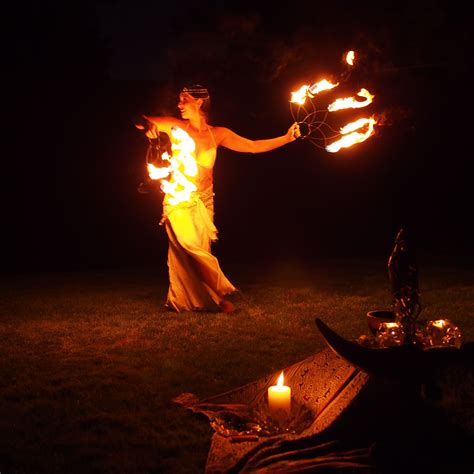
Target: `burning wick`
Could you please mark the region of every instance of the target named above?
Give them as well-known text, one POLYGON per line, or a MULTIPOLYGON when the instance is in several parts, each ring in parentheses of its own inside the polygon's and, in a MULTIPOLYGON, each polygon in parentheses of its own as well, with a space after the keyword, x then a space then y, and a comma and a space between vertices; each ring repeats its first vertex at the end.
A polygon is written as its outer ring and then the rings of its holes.
POLYGON ((268 402, 270 411, 274 414, 283 411, 288 417, 291 411, 291 387, 283 385, 284 380, 283 371, 282 371, 278 379, 277 385, 271 386, 268 389, 268 402))

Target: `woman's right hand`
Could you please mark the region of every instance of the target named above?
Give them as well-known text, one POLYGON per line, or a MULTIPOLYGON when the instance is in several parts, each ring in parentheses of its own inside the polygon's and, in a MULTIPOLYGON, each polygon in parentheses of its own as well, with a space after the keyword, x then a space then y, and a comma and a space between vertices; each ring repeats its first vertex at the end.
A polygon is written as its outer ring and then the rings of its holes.
POLYGON ((140 130, 144 130, 148 127, 149 123, 145 116, 144 115, 140 115, 133 118, 133 122, 135 127, 140 130))
POLYGON ((298 122, 294 122, 288 130, 286 135, 288 139, 289 143, 290 142, 294 141, 301 136, 301 133, 298 122))
POLYGON ((158 133, 159 133, 155 125, 154 124, 150 124, 149 128, 146 129, 145 135, 149 138, 153 139, 158 137, 158 133))
POLYGON ((142 115, 140 120, 135 121, 135 127, 140 130, 145 130, 145 135, 149 138, 157 138, 158 136, 158 131, 156 126, 152 122, 148 120, 146 116, 142 115))

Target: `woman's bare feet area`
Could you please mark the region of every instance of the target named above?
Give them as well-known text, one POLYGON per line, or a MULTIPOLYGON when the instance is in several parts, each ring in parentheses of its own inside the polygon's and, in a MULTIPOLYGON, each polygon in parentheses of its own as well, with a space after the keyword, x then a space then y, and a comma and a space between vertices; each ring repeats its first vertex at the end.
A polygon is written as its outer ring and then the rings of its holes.
POLYGON ((219 305, 222 312, 227 313, 231 313, 235 311, 235 305, 230 301, 226 299, 225 299, 221 301, 220 305, 219 305))

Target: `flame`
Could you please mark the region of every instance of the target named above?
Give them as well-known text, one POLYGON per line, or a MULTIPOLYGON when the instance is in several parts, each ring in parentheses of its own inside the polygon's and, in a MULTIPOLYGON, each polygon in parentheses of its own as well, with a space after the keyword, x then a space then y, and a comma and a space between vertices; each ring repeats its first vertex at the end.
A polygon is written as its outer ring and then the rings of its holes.
POLYGON ((300 105, 304 105, 307 97, 313 98, 315 94, 319 94, 322 91, 331 89, 338 86, 339 83, 334 84, 325 79, 311 85, 304 85, 300 87, 297 91, 291 93, 290 103, 296 103, 300 105))
POLYGON ((169 167, 158 168, 148 163, 148 170, 150 178, 154 180, 162 179, 161 189, 166 193, 165 202, 173 206, 186 201, 190 201, 193 192, 198 189, 192 179, 189 179, 197 176, 198 172, 197 164, 195 154, 195 144, 191 137, 183 130, 177 127, 172 127, 170 137, 172 154, 171 158, 167 153, 163 153, 162 158, 170 162, 169 167), (171 175, 168 180, 163 179, 169 175, 171 175))
POLYGON ((340 129, 341 134, 346 134, 354 131, 368 124, 372 126, 372 130, 374 124, 378 122, 372 117, 370 118, 362 118, 350 123, 346 125, 340 129))
POLYGON ((368 105, 373 101, 374 95, 370 94, 370 92, 363 87, 357 94, 357 95, 366 99, 365 101, 357 101, 354 97, 340 98, 337 99, 332 103, 328 106, 328 111, 332 112, 343 109, 352 108, 360 108, 364 107, 368 105))
POLYGON ((278 379, 277 383, 277 387, 282 388, 283 388, 284 384, 284 380, 283 371, 282 371, 278 379))
MULTIPOLYGON (((349 147, 357 143, 361 143, 374 134, 374 126, 377 122, 373 116, 370 118, 363 118, 350 123, 340 129, 340 133, 341 137, 336 141, 326 146, 326 151, 334 153, 339 151, 340 149, 349 147), (361 131, 364 127, 366 129, 361 131)), ((320 92, 332 89, 338 86, 339 82, 333 83, 325 79, 310 85, 302 85, 299 90, 291 93, 291 103, 296 103, 303 107, 307 98, 313 99, 320 92)), ((330 112, 346 109, 356 109, 365 107, 372 103, 375 96, 366 89, 361 88, 357 95, 365 100, 356 100, 356 97, 339 98, 333 101, 326 109, 330 112)), ((356 58, 355 51, 351 50, 344 54, 343 58, 350 67, 354 65, 356 58)), ((303 122, 307 120, 314 122, 314 117, 317 112, 323 112, 314 110, 314 112, 308 113, 303 122)), ((311 134, 311 122, 308 125, 311 134)))
POLYGON ((354 65, 355 56, 355 52, 351 50, 346 55, 345 59, 348 64, 352 66, 354 65))
POLYGON ((320 81, 316 83, 315 83, 309 87, 309 93, 313 95, 317 94, 322 91, 331 89, 338 86, 340 84, 338 83, 334 84, 329 81, 325 79, 324 79, 320 81))
POLYGON ((371 136, 374 132, 374 124, 378 122, 373 117, 369 118, 362 118, 346 125, 340 129, 340 133, 345 136, 334 142, 329 145, 325 148, 329 152, 338 152, 342 148, 346 148, 351 146, 356 143, 361 143, 371 136), (367 131, 364 133, 355 131, 367 125, 367 131))
POLYGON ((308 85, 304 85, 298 90, 299 91, 291 92, 291 97, 290 102, 292 103, 296 103, 300 105, 304 105, 305 102, 308 95, 308 90, 310 86, 308 85))
MULTIPOLYGON (((159 168, 148 162, 147 166, 149 177, 153 180, 157 180, 162 179, 166 177, 170 174, 172 170, 171 166, 159 168)), ((170 160, 169 156, 167 152, 162 153, 162 159, 168 161, 170 160)))

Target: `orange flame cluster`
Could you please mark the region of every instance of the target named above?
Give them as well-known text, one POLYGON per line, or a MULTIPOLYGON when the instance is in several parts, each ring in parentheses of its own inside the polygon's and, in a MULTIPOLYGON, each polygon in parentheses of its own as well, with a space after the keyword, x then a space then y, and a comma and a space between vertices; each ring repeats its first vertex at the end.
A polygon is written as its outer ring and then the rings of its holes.
MULTIPOLYGON (((342 148, 346 148, 364 141, 374 133, 374 126, 377 122, 373 116, 369 118, 362 118, 346 125, 340 128, 339 132, 342 136, 340 139, 326 146, 326 150, 333 153, 338 151, 342 148), (360 129, 365 129, 365 131, 360 131, 360 129)), ((312 99, 316 94, 337 87, 340 83, 332 83, 325 79, 311 85, 304 85, 299 90, 292 93, 290 102, 303 106, 308 98, 312 99)), ((374 96, 367 89, 363 88, 356 94, 366 100, 357 100, 353 97, 338 98, 328 106, 327 111, 332 112, 340 110, 352 108, 362 108, 372 103, 374 96)), ((352 67, 355 61, 355 55, 354 51, 349 51, 345 56, 345 61, 352 67)))
POLYGON ((365 101, 358 101, 353 97, 339 98, 328 106, 328 111, 332 112, 335 111, 350 108, 359 108, 364 107, 370 104, 375 96, 371 94, 364 87, 356 94, 359 96, 365 98, 365 101))
POLYGON ((357 143, 361 143, 371 136, 374 132, 375 119, 373 117, 369 118, 362 118, 356 121, 350 123, 341 128, 340 132, 343 136, 338 140, 332 143, 326 147, 326 150, 330 152, 338 152, 342 148, 347 148, 357 143), (363 133, 358 130, 366 126, 366 131, 363 133))
POLYGON ((166 195, 165 202, 170 205, 175 206, 183 202, 190 201, 193 193, 198 189, 193 179, 197 176, 198 172, 197 163, 195 153, 195 144, 191 137, 185 131, 178 127, 172 127, 170 136, 172 153, 171 157, 167 152, 163 152, 162 159, 169 162, 169 166, 161 167, 156 167, 150 163, 147 165, 149 175, 152 180, 161 180, 161 188, 166 195))
POLYGON ((298 91, 292 92, 292 96, 290 102, 299 104, 300 105, 304 105, 306 98, 314 98, 314 96, 325 90, 329 90, 339 85, 339 83, 334 84, 327 80, 325 79, 311 85, 305 85, 301 87, 298 91))

